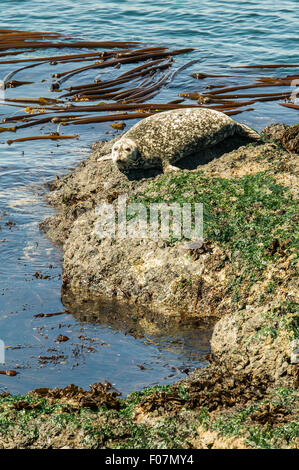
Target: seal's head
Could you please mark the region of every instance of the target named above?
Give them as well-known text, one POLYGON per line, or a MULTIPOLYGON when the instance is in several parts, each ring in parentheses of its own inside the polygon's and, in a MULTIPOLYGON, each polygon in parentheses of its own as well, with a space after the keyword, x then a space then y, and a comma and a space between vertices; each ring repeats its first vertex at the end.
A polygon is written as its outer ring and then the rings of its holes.
POLYGON ((138 149, 136 144, 133 140, 129 138, 123 137, 113 145, 112 150, 112 158, 113 162, 117 165, 119 169, 124 170, 135 167, 139 164, 137 163, 139 155, 138 149))

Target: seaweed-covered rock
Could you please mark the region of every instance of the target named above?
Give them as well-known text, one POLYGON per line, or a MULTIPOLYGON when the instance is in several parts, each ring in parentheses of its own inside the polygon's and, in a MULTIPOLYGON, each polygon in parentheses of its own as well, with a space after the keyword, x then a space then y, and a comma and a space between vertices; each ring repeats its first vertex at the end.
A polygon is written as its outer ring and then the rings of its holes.
MULTIPOLYGON (((290 345, 296 334, 296 317, 295 255, 297 216, 296 193, 298 189, 296 173, 298 164, 296 154, 287 152, 274 142, 251 144, 218 154, 218 158, 191 171, 182 170, 171 174, 141 175, 130 178, 118 171, 110 161, 97 162, 98 158, 111 150, 115 140, 97 145, 95 151, 71 173, 54 181, 48 199, 59 211, 41 226, 53 241, 62 243, 64 251, 62 297, 66 299, 70 293, 88 298, 107 296, 138 307, 136 314, 144 309, 155 312, 155 318, 166 316, 175 318, 180 326, 184 313, 184 320, 211 319, 217 320, 211 339, 212 352, 215 360, 233 374, 238 370, 263 377, 267 375, 272 383, 287 384, 296 382, 296 365, 291 362, 293 351, 290 345), (166 239, 100 238, 96 235, 97 208, 100 203, 111 204, 115 209, 119 196, 126 196, 128 201, 145 205, 155 202, 204 203, 204 244, 194 249, 185 246, 185 240, 166 239)), ((281 137, 286 130, 284 126, 276 129, 281 137)))
POLYGON ((293 125, 295 126, 290 126, 285 132, 281 140, 282 144, 288 151, 292 152, 299 153, 299 125, 293 125))

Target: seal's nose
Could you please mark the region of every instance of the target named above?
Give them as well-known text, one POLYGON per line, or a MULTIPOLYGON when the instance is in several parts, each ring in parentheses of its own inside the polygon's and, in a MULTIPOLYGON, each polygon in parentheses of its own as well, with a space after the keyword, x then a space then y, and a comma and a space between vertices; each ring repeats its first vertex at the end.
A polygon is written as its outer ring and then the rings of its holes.
POLYGON ((115 155, 115 160, 118 162, 123 162, 127 160, 127 154, 126 154, 123 152, 117 152, 116 157, 115 155))

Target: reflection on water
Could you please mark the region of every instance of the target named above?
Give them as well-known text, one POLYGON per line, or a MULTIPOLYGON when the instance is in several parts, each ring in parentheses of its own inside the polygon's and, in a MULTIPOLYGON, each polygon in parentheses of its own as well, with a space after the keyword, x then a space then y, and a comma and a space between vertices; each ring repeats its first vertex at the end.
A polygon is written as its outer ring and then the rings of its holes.
MULTIPOLYGON (((6 342, 6 368, 20 372, 12 381, 10 377, 1 376, 1 390, 7 388, 14 393, 24 392, 37 387, 53 385, 61 387, 73 382, 86 388, 91 383, 108 380, 124 395, 134 390, 160 383, 169 383, 183 377, 194 368, 208 365, 205 356, 209 351, 209 341, 212 327, 200 326, 200 321, 188 324, 183 316, 160 320, 156 312, 148 312, 143 308, 134 308, 118 302, 102 299, 96 301, 62 297, 64 305, 60 312, 47 312, 43 305, 44 315, 33 316, 32 308, 28 310, 28 303, 20 316, 26 317, 27 332, 18 330, 17 315, 1 315, 0 328, 8 320, 15 331, 6 335, 15 342, 6 342), (48 317, 47 313, 57 313, 48 317)), ((38 296, 32 300, 42 304, 42 297, 38 296)), ((29 291, 23 300, 31 297, 29 291)))

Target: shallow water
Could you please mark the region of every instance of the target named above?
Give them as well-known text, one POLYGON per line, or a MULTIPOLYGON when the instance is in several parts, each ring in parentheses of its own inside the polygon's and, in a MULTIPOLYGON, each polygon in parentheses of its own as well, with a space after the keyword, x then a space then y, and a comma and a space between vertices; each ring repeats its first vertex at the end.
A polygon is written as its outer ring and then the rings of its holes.
MULTIPOLYGON (((78 140, 57 143, 44 141, 31 142, 9 146, 5 143, 8 135, 0 134, 0 335, 6 346, 6 364, 2 368, 19 370, 16 377, 0 376, 0 390, 8 389, 14 393, 21 393, 40 386, 63 386, 72 382, 84 387, 94 382, 108 380, 124 394, 151 384, 169 382, 184 376, 183 370, 207 364, 203 356, 209 351, 210 331, 188 329, 136 337, 112 322, 103 321, 103 310, 109 318, 109 308, 98 305, 75 305, 73 313, 47 318, 34 318, 36 314, 64 311, 64 307, 60 295, 62 253, 39 232, 38 223, 53 211, 43 200, 45 185, 58 174, 62 174, 88 155, 90 143, 114 135, 109 122, 90 126, 68 126, 68 134, 80 132, 78 140), (59 334, 68 335, 69 341, 61 343, 54 342, 59 334), (74 313, 78 308, 89 314, 79 316, 74 313), (98 315, 98 321, 90 317, 90 310, 98 315)), ((196 50, 186 56, 176 56, 175 67, 197 58, 199 62, 175 77, 174 81, 151 101, 162 102, 178 99, 178 92, 199 91, 207 84, 190 78, 191 72, 220 73, 234 72, 234 78, 221 79, 224 85, 233 85, 254 80, 256 76, 281 76, 287 73, 298 73, 298 69, 256 70, 241 70, 237 66, 258 63, 298 63, 298 14, 297 1, 203 1, 187 0, 183 3, 176 1, 125 1, 109 2, 95 1, 75 2, 71 1, 1 0, 1 28, 37 31, 56 31, 74 35, 87 40, 134 40, 156 45, 163 43, 176 48, 193 46, 196 50)), ((253 111, 237 115, 235 119, 259 130, 272 122, 281 121, 291 124, 298 122, 298 112, 284 108, 273 102, 256 104, 253 111)), ((25 96, 54 96, 49 90, 53 68, 43 65, 20 73, 15 77, 20 80, 33 80, 33 84, 6 91, 6 97, 25 96)), ((12 115, 21 109, 0 105, 0 115, 12 115)), ((17 66, 0 64, 0 79, 17 66)), ((25 129, 17 136, 39 135, 40 129, 25 129)), ((52 50, 33 53, 43 55, 68 53, 52 50)), ((44 125, 42 131, 47 133, 57 127, 44 125)), ((86 83, 89 76, 87 72, 79 78, 86 83)), ((68 81, 67 86, 76 83, 76 77, 68 81)), ((130 121, 127 128, 135 123, 130 121)))

